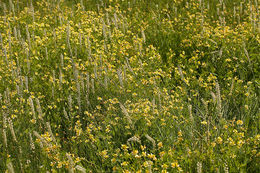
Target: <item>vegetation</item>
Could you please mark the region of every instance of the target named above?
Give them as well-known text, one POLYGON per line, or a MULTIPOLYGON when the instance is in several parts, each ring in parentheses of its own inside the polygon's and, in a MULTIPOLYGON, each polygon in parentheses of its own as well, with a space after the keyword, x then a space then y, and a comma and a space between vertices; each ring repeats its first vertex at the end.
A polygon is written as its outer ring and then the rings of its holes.
POLYGON ((260 26, 259 5, 257 0, 149 0, 105 0, 101 1, 91 0, 72 1, 56 0, 29 1, 25 0, 5 1, 0 2, 0 158, 0 172, 166 172, 260 172, 259 96, 260 26))

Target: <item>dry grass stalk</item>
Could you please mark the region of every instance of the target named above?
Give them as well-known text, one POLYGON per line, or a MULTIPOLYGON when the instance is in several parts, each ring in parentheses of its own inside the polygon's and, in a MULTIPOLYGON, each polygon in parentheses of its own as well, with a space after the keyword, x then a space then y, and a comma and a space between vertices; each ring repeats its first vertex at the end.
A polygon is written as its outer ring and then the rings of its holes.
POLYGON ((216 86, 217 100, 217 109, 218 115, 221 119, 222 117, 222 105, 221 100, 220 87, 218 82, 216 80, 216 86))
POLYGON ((80 113, 81 111, 81 93, 80 82, 79 84, 78 79, 76 84, 77 88, 77 99, 79 110, 80 113))
POLYGON ((216 103, 216 97, 215 93, 211 91, 211 94, 213 102, 216 103))
POLYGON ((31 133, 29 133, 30 143, 31 148, 34 153, 35 147, 32 137, 31 133))
POLYGON ((32 111, 33 117, 36 121, 36 115, 33 101, 31 97, 27 98, 29 99, 30 106, 32 111))
POLYGON ((38 114, 39 119, 43 120, 43 113, 41 107, 40 102, 38 98, 36 98, 36 104, 37 106, 36 107, 38 114))
POLYGON ((93 78, 91 79, 92 93, 95 94, 95 82, 93 78))
POLYGON ((65 109, 66 108, 63 108, 63 112, 66 119, 69 120, 68 114, 67 113, 65 109))
POLYGON ((69 173, 74 173, 74 169, 73 166, 74 168, 74 163, 70 155, 71 154, 66 153, 67 159, 68 157, 69 164, 69 168, 68 169, 69 173))
POLYGON ((127 145, 131 148, 130 142, 136 142, 140 144, 141 144, 141 141, 139 137, 135 136, 132 137, 127 140, 127 145))
POLYGON ((68 97, 68 105, 70 110, 72 110, 72 96, 70 94, 68 97))
POLYGON ((76 169, 82 173, 86 173, 86 169, 79 165, 78 165, 74 168, 76 169))
POLYGON ((9 127, 11 132, 11 134, 13 138, 14 141, 17 142, 17 140, 13 126, 13 124, 11 118, 8 118, 9 127))
POLYGON ((6 149, 7 147, 7 141, 6 130, 7 129, 3 128, 3 142, 6 149))
POLYGON ((202 173, 202 163, 201 162, 197 162, 197 173, 202 173))
POLYGON ((147 134, 145 136, 152 144, 154 149, 156 147, 156 143, 154 139, 147 134))
POLYGON ((7 122, 6 124, 7 119, 5 113, 3 113, 3 139, 6 149, 7 147, 7 138, 6 134, 7 122))
POLYGON ((192 105, 188 105, 189 115, 190 115, 190 119, 193 123, 194 119, 192 113, 192 105))
POLYGON ((47 146, 48 147, 50 147, 50 145, 38 132, 34 131, 33 130, 33 134, 39 139, 40 139, 40 146, 43 147, 43 144, 47 146))
POLYGON ((12 163, 13 162, 9 162, 7 165, 8 171, 11 173, 15 173, 12 163))
POLYGON ((229 95, 231 96, 233 92, 234 87, 234 83, 235 81, 233 77, 232 82, 229 95))
POLYGON ((122 71, 123 70, 119 69, 117 71, 118 78, 121 86, 123 89, 123 84, 122 71))
POLYGON ((53 142, 57 143, 55 138, 52 132, 51 127, 49 122, 46 122, 47 129, 53 141, 53 142))
POLYGON ((126 109, 123 104, 119 102, 120 108, 121 108, 123 113, 126 117, 130 125, 131 124, 132 126, 132 122, 131 118, 128 113, 126 109))
POLYGON ((204 118, 205 116, 205 119, 208 115, 208 103, 202 98, 201 100, 204 106, 205 112, 204 118))

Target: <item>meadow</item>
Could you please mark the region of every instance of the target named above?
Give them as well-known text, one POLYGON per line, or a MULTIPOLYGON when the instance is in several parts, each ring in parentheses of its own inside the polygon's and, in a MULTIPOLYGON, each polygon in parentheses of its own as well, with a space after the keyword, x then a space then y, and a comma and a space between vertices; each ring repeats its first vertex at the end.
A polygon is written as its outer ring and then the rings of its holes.
POLYGON ((260 20, 258 0, 72 0, 1 0, 0 5, 0 172, 12 173, 43 172, 67 172, 71 173, 100 172, 130 173, 155 172, 215 173, 260 172, 260 114, 259 110, 260 72, 260 20))

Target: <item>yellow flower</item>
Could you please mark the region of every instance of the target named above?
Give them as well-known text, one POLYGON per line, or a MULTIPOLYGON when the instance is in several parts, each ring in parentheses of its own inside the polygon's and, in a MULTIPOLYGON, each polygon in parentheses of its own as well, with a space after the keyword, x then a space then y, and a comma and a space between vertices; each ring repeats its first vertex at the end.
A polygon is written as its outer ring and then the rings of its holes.
POLYGON ((239 140, 237 143, 238 147, 240 148, 245 142, 243 140, 239 140))
POLYGON ((136 96, 137 96, 137 93, 134 93, 131 95, 136 96))
POLYGON ((235 145, 235 143, 231 137, 229 137, 228 140, 230 145, 233 146, 235 145))
POLYGON ((157 144, 160 149, 163 145, 163 144, 164 143, 160 142, 157 144))
POLYGON ((128 164, 128 162, 124 161, 126 162, 121 163, 121 166, 127 166, 128 164))
POLYGON ((13 119, 17 117, 15 114, 12 114, 11 117, 13 119))
POLYGON ((236 124, 237 122, 237 125, 243 125, 243 121, 241 120, 237 120, 236 124))
POLYGON ((105 159, 109 157, 107 153, 107 150, 104 150, 99 154, 105 159))
POLYGON ((171 167, 174 168, 180 167, 179 166, 177 162, 173 162, 172 164, 171 162, 171 167))
POLYGON ((145 157, 146 157, 146 152, 142 152, 142 156, 145 157))
POLYGON ((216 140, 216 141, 218 144, 222 144, 223 140, 221 137, 218 137, 216 140))
POLYGON ((113 163, 115 163, 116 162, 116 158, 112 158, 111 161, 113 163))
POLYGON ((182 172, 183 171, 181 167, 178 166, 177 168, 179 172, 182 172))
POLYGON ((135 157, 138 153, 138 150, 133 150, 132 153, 135 157))
POLYGON ((145 161, 143 165, 144 167, 148 167, 149 166, 149 162, 147 161, 145 161))
POLYGON ((2 107, 2 109, 6 109, 7 108, 4 104, 2 107))
POLYGON ((182 137, 182 132, 180 130, 178 133, 179 138, 181 135, 182 137))
POLYGON ((229 58, 225 60, 227 61, 225 62, 229 62, 233 61, 229 58))
POLYGON ((162 167, 163 169, 167 169, 168 167, 168 165, 167 164, 163 164, 162 167))
POLYGON ((116 171, 117 169, 117 167, 115 165, 112 169, 114 170, 112 171, 116 171))
POLYGON ((244 132, 240 132, 239 134, 238 132, 239 137, 244 137, 244 132))
POLYGON ((153 154, 148 154, 148 158, 150 159, 157 160, 156 156, 153 154))
POLYGON ((128 146, 123 144, 121 147, 123 150, 127 150, 128 148, 128 146))
POLYGON ((207 122, 206 121, 202 121, 201 124, 203 125, 207 125, 207 122))
POLYGON ((63 164, 62 162, 58 162, 57 168, 61 168, 63 164))
POLYGON ((163 151, 159 153, 160 157, 163 157, 165 154, 165 152, 163 151))
POLYGON ((29 120, 31 121, 31 123, 35 124, 36 122, 36 120, 34 119, 29 120))
POLYGON ((98 105, 95 107, 99 110, 101 110, 101 107, 102 106, 98 105))

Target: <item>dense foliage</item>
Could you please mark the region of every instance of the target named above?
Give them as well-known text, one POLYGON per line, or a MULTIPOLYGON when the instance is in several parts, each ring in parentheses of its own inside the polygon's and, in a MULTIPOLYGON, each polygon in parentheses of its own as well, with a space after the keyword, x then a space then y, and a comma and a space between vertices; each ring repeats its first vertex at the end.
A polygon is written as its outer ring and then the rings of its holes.
POLYGON ((76 1, 53 0, 30 1, 22 0, 16 1, 0 1, 0 160, 0 172, 157 172, 260 172, 259 98, 260 21, 258 0, 247 0, 150 0, 106 0, 102 1, 88 0, 76 1))

